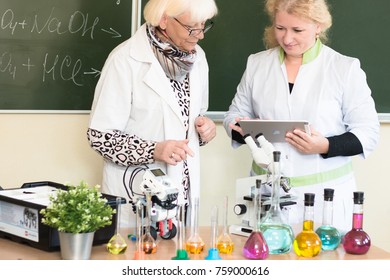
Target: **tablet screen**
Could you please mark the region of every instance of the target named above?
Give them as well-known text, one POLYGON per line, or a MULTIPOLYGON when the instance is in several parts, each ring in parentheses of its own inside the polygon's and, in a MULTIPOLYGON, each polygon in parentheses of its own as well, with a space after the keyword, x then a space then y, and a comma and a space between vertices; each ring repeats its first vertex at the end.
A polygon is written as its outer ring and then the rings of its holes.
POLYGON ((254 119, 250 120, 241 120, 239 123, 245 135, 250 133, 255 141, 257 136, 262 133, 266 139, 270 142, 274 143, 279 142, 285 142, 285 137, 286 133, 295 129, 300 129, 306 133, 310 134, 310 129, 308 121, 300 120, 265 120, 254 119))

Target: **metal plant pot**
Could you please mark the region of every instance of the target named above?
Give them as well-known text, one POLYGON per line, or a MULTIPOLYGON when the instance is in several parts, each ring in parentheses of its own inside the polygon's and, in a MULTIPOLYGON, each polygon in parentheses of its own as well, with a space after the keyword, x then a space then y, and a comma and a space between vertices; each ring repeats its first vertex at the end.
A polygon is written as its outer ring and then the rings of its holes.
POLYGON ((85 233, 80 233, 76 234, 63 232, 59 232, 60 246, 61 255, 62 259, 67 260, 88 260, 90 259, 93 242, 95 232, 85 233))

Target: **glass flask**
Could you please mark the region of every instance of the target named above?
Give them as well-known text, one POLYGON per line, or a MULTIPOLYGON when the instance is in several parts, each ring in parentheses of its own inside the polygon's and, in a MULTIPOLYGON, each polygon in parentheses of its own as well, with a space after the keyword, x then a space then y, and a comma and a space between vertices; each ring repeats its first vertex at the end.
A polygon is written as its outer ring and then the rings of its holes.
POLYGON ((333 225, 333 205, 334 189, 328 188, 324 188, 324 195, 323 216, 322 225, 318 228, 317 228, 316 232, 320 238, 322 243, 322 250, 325 251, 335 250, 339 245, 341 240, 341 236, 339 232, 333 225))
POLYGON ((234 248, 234 244, 229 233, 228 232, 228 196, 224 196, 224 211, 223 216, 224 214, 223 225, 223 231, 219 236, 217 240, 217 248, 219 252, 219 253, 226 254, 230 254, 233 252, 234 248))
POLYGON ((261 216, 261 196, 260 192, 261 180, 257 178, 256 183, 255 192, 253 200, 254 204, 254 227, 243 248, 243 254, 245 258, 252 259, 260 259, 262 260, 267 258, 269 253, 268 245, 265 240, 260 228, 261 216))
POLYGON ((293 242, 293 247, 295 252, 298 256, 307 257, 313 257, 319 254, 321 250, 321 246, 322 246, 320 238, 314 230, 314 205, 315 193, 305 193, 304 196, 304 214, 303 229, 295 238, 293 242))
POLYGON ((143 251, 147 254, 151 254, 156 253, 157 249, 157 245, 155 241, 155 240, 151 234, 151 214, 152 208, 151 193, 149 192, 145 192, 146 200, 147 223, 147 224, 145 228, 145 232, 142 238, 143 246, 143 251))
POLYGON ((369 236, 363 229, 363 210, 364 192, 354 192, 353 221, 352 229, 346 233, 343 239, 343 246, 346 253, 352 254, 356 254, 358 255, 367 253, 371 245, 371 240, 369 236))
POLYGON ((271 204, 269 209, 261 223, 261 230, 266 241, 269 249, 269 254, 282 254, 290 252, 294 238, 294 234, 291 226, 287 223, 283 213, 280 207, 280 187, 281 189, 280 181, 281 177, 280 164, 280 151, 273 151, 273 163, 272 186, 271 204))
POLYGON ((145 259, 145 253, 143 249, 143 230, 144 210, 144 206, 141 200, 136 201, 136 233, 135 238, 136 242, 136 246, 134 254, 134 260, 141 260, 145 259))
POLYGON ((199 198, 197 197, 194 199, 192 213, 193 217, 192 221, 191 234, 186 243, 186 249, 188 253, 195 254, 200 254, 204 250, 205 244, 203 240, 199 234, 198 219, 199 219, 198 214, 199 216, 199 198))
POLYGON ((177 224, 178 222, 177 231, 176 253, 176 257, 172 257, 172 260, 187 260, 191 259, 188 256, 187 252, 184 247, 185 226, 185 220, 184 222, 185 217, 184 212, 184 206, 182 205, 178 205, 177 224))
POLYGON ((126 251, 127 247, 127 244, 124 238, 121 236, 120 231, 121 210, 121 198, 117 196, 116 201, 117 209, 117 213, 116 218, 117 216, 117 222, 116 226, 115 233, 110 239, 107 244, 107 250, 112 254, 119 255, 117 254, 122 254, 126 251))
POLYGON ((208 255, 204 258, 207 260, 221 260, 218 249, 217 248, 218 225, 218 207, 214 206, 212 210, 211 221, 211 238, 210 247, 208 251, 208 255))

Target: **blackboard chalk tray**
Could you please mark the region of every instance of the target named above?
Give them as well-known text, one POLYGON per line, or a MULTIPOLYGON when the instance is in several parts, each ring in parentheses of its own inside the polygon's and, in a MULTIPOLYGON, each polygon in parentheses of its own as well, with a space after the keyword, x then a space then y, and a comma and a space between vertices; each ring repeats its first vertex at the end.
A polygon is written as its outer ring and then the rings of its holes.
MULTIPOLYGON (((24 183, 20 188, 8 189, 0 189, 0 237, 9 239, 13 241, 23 243, 32 247, 46 251, 55 251, 60 250, 58 230, 41 223, 42 216, 40 213, 41 209, 46 208, 49 202, 49 194, 59 189, 67 189, 65 185, 49 181, 38 181, 40 182, 24 183)), ((113 214, 112 224, 100 229, 95 232, 93 245, 103 244, 108 242, 110 238, 114 235, 117 223, 117 215, 113 214)), ((116 197, 105 193, 101 194, 107 199, 107 203, 113 208, 117 209, 116 197)), ((125 199, 121 197, 121 203, 126 203, 125 199)))

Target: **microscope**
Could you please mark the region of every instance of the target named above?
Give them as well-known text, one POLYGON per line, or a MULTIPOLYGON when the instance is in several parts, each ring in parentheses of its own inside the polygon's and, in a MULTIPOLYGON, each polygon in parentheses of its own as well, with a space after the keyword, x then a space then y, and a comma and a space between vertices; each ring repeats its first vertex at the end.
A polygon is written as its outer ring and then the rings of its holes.
MULTIPOLYGON (((234 206, 234 212, 242 221, 238 224, 234 224, 229 227, 229 232, 236 235, 249 236, 254 227, 254 208, 254 193, 257 179, 261 181, 261 193, 262 217, 266 215, 271 203, 271 198, 273 166, 273 153, 275 150, 274 146, 261 134, 256 136, 257 144, 250 134, 246 134, 244 139, 251 152, 254 162, 266 171, 264 175, 253 176, 245 178, 241 178, 236 181, 236 203, 234 206)), ((280 182, 280 186, 283 190, 280 200, 280 206, 283 212, 288 216, 289 206, 296 204, 296 197, 292 196, 288 193, 291 188, 289 183, 289 179, 282 176, 280 182)))

